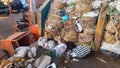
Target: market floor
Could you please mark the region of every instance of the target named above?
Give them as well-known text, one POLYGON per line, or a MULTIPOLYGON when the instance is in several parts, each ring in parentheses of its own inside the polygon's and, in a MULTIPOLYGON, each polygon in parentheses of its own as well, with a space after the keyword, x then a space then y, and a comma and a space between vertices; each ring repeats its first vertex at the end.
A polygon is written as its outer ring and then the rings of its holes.
POLYGON ((65 62, 64 64, 65 59, 62 60, 60 59, 56 61, 57 67, 58 68, 120 68, 120 64, 119 66, 120 62, 120 59, 116 59, 105 55, 99 54, 95 55, 92 55, 88 57, 83 59, 79 59, 79 61, 72 61, 71 63, 71 61, 65 64, 65 62))
MULTIPOLYGON (((12 25, 9 14, 8 16, 1 16, 0 14, 0 35, 4 37, 5 38, 6 38, 10 35, 14 33, 14 28, 13 30, 12 25)), ((14 21, 20 20, 19 19, 19 14, 18 13, 14 13, 13 16, 14 21)))

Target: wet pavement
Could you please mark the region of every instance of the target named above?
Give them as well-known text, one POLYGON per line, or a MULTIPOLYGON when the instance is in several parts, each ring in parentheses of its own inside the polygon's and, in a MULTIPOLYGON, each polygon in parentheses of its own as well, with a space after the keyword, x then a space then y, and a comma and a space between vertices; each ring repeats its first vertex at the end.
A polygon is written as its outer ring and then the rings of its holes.
MULTIPOLYGON (((10 18, 9 14, 8 16, 0 16, 0 35, 6 38, 10 35, 14 33, 14 30, 13 30, 10 18)), ((15 21, 19 20, 19 14, 17 13, 15 13, 13 14, 14 20, 15 21)))
POLYGON ((120 59, 116 59, 109 56, 108 56, 101 54, 95 54, 97 55, 92 55, 82 59, 77 59, 80 61, 73 61, 72 59, 68 61, 70 62, 65 63, 66 59, 65 61, 65 58, 63 58, 56 60, 57 68, 120 68, 120 64, 119 66, 120 62, 120 59))

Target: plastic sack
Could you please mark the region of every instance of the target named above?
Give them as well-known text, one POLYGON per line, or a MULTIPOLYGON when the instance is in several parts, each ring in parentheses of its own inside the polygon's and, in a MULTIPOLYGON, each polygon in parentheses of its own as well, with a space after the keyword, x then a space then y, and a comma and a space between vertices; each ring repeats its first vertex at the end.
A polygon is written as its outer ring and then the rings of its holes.
POLYGON ((82 58, 89 54, 91 50, 90 48, 80 45, 76 47, 77 48, 72 49, 72 54, 71 52, 72 57, 75 57, 82 58))
POLYGON ((37 45, 38 43, 38 45, 43 47, 47 41, 47 38, 45 37, 40 37, 38 40, 37 45))
POLYGON ((49 49, 53 49, 55 46, 55 42, 51 40, 46 43, 45 44, 44 48, 49 49))
POLYGON ((118 41, 113 44, 108 43, 104 42, 102 42, 102 45, 100 49, 103 50, 107 50, 115 53, 120 54, 120 41, 118 41))
POLYGON ((15 50, 16 52, 17 53, 13 56, 18 57, 25 57, 30 49, 29 47, 19 47, 15 50))
POLYGON ((80 43, 84 43, 93 41, 93 35, 89 35, 81 33, 78 35, 79 40, 78 38, 78 42, 80 43))
POLYGON ((62 15, 62 20, 64 21, 68 21, 69 19, 68 15, 66 13, 63 17, 62 15))
POLYGON ((93 9, 97 9, 101 7, 101 3, 103 2, 99 1, 94 1, 92 4, 93 9))
POLYGON ((84 12, 83 17, 94 17, 98 16, 98 14, 93 12, 87 12, 89 13, 85 13, 84 12))
POLYGON ((78 2, 75 7, 75 11, 78 12, 83 13, 86 12, 84 13, 91 11, 92 7, 90 0, 82 0, 78 2))
POLYGON ((78 40, 78 33, 72 32, 65 32, 64 40, 68 41, 75 42, 78 40))
POLYGON ((107 32, 105 32, 104 37, 104 41, 108 43, 114 44, 116 41, 116 39, 115 35, 111 34, 107 32))
POLYGON ((37 49, 34 47, 33 47, 29 50, 28 55, 28 57, 32 58, 36 56, 37 49))
POLYGON ((63 43, 62 43, 58 45, 54 48, 52 49, 56 51, 54 52, 56 52, 58 56, 60 56, 66 51, 67 45, 63 43))
POLYGON ((51 9, 62 9, 68 5, 62 1, 58 0, 54 0, 51 6, 51 9))
POLYGON ((34 68, 31 66, 33 65, 29 63, 27 66, 27 68, 34 68))
POLYGON ((48 65, 46 68, 57 68, 55 63, 51 63, 53 64, 48 65))
POLYGON ((75 23, 77 27, 77 31, 80 32, 83 30, 82 26, 81 25, 77 20, 75 23))
POLYGON ((51 61, 51 57, 50 57, 46 55, 45 55, 41 62, 37 68, 45 68, 49 65, 51 61))
POLYGON ((71 21, 66 22, 68 23, 64 23, 64 27, 65 31, 72 31, 70 30, 75 31, 74 28, 75 30, 75 23, 71 21))

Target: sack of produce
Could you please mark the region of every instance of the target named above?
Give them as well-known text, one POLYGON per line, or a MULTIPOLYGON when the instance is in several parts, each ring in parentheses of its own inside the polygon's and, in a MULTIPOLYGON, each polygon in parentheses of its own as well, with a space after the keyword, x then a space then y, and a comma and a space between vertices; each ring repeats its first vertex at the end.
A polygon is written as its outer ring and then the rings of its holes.
POLYGON ((114 44, 116 41, 115 35, 111 34, 107 32, 105 32, 104 35, 104 40, 107 44, 108 43, 114 44))
POLYGON ((92 5, 90 1, 91 0, 80 0, 77 4, 75 8, 76 8, 75 11, 77 12, 84 13, 88 12, 92 10, 92 5))
POLYGON ((93 35, 89 35, 81 33, 78 35, 78 43, 87 43, 93 41, 93 35))
POLYGON ((82 26, 85 28, 90 28, 95 26, 96 20, 94 17, 83 17, 85 18, 81 18, 83 19, 82 26))
POLYGON ((71 21, 66 22, 68 23, 64 23, 64 27, 65 31, 75 31, 75 23, 71 21))
POLYGON ((62 9, 67 6, 67 4, 62 2, 61 0, 54 0, 52 6, 51 4, 51 9, 62 9))
POLYGON ((86 34, 94 35, 95 33, 95 29, 93 28, 84 28, 83 33, 86 34))
POLYGON ((107 24, 105 28, 106 30, 107 31, 111 33, 115 33, 116 32, 114 28, 115 25, 113 23, 115 22, 112 20, 110 20, 107 24))
POLYGON ((78 38, 78 34, 74 32, 65 32, 64 40, 73 42, 77 42, 78 38))

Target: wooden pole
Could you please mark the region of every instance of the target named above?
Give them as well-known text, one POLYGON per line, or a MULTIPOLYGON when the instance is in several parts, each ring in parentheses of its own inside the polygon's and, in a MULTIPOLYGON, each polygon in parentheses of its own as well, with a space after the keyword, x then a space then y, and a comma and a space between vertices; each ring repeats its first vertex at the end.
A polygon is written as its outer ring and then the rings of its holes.
POLYGON ((104 31, 103 33, 105 24, 106 16, 106 10, 107 4, 103 6, 102 7, 100 11, 100 15, 99 16, 97 25, 95 34, 94 45, 94 49, 95 51, 99 51, 101 45, 102 37, 103 39, 103 35, 104 31))

